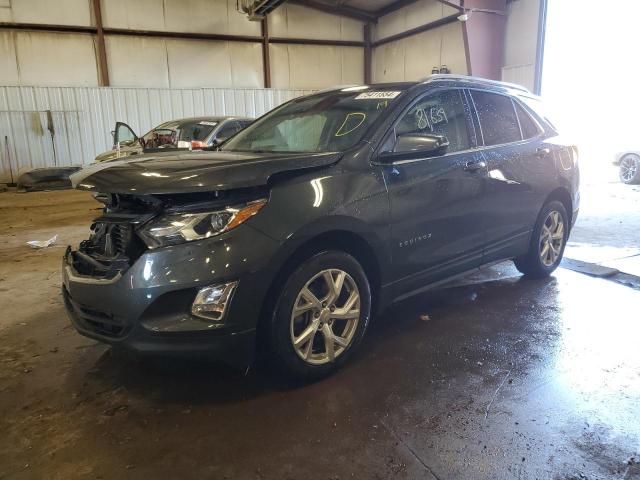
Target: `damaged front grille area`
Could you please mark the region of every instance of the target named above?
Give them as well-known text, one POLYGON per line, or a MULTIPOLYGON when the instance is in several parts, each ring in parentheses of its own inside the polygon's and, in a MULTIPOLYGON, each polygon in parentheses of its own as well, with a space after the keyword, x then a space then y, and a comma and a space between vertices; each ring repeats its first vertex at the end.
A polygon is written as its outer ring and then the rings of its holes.
POLYGON ((74 269, 81 275, 108 279, 112 279, 119 273, 125 272, 146 249, 144 243, 135 235, 133 223, 115 223, 103 217, 93 224, 90 238, 81 242, 77 251, 71 252, 74 269))
POLYGON ((95 198, 105 204, 104 215, 94 220, 89 238, 81 242, 77 251, 70 252, 73 267, 79 275, 108 280, 114 278, 128 269, 144 252, 148 248, 135 232, 135 228, 156 214, 157 205, 132 196, 102 195, 95 198))

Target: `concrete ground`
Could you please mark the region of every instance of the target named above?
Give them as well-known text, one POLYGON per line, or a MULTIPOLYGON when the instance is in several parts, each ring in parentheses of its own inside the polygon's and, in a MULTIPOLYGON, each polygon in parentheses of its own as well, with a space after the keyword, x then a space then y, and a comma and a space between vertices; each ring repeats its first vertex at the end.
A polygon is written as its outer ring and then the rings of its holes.
MULTIPOLYGON (((99 205, 83 192, 20 193, 0 193, 0 357, 0 479, 135 478, 294 479, 388 479, 392 478, 461 479, 640 479, 640 321, 640 290, 560 268, 552 278, 539 281, 524 280, 508 263, 488 269, 454 285, 405 302, 377 317, 354 360, 330 379, 307 386, 292 385, 258 368, 246 376, 204 361, 149 360, 113 350, 77 335, 66 318, 59 294, 59 262, 65 245, 83 239, 99 205), (26 240, 45 240, 58 233, 58 246, 34 251, 25 245, 26 240)), ((640 248, 640 189, 604 182, 583 190, 583 209, 568 252, 592 261, 617 262, 622 272, 640 248)))

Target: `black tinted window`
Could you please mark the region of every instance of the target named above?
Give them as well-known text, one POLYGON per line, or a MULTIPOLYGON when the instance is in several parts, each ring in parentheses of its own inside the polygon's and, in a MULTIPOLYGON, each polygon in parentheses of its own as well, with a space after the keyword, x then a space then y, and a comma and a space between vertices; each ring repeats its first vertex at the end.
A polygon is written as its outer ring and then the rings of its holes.
POLYGON ((220 140, 225 140, 235 134, 239 129, 235 121, 229 121, 221 127, 216 136, 220 140))
POLYGON ((522 132, 523 139, 528 139, 538 135, 539 131, 537 126, 531 117, 519 103, 515 102, 516 110, 522 132))
POLYGON ((515 111, 511 99, 506 96, 488 92, 476 91, 472 91, 471 93, 479 118, 485 146, 488 146, 509 143, 521 140, 521 135, 515 111))
POLYGON ((412 107, 404 115, 396 127, 396 136, 410 133, 443 135, 449 142, 448 153, 469 149, 471 147, 469 137, 465 112, 461 92, 456 89, 427 96, 412 107))

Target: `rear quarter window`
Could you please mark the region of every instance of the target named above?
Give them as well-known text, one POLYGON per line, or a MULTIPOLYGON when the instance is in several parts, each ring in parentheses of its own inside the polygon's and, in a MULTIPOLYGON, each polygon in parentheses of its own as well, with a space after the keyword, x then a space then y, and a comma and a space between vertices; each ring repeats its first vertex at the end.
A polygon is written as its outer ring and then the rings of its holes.
POLYGON ((529 114, 518 102, 514 102, 516 110, 522 133, 523 139, 528 139, 537 136, 540 132, 539 128, 529 114))
POLYGON ((485 146, 490 146, 510 143, 518 141, 522 139, 517 117, 511 98, 507 96, 489 92, 473 90, 471 94, 479 119, 485 146))
POLYGON ((556 127, 554 123, 550 118, 546 107, 541 100, 537 97, 519 96, 518 98, 530 109, 547 125, 556 133, 558 133, 558 129, 556 127))

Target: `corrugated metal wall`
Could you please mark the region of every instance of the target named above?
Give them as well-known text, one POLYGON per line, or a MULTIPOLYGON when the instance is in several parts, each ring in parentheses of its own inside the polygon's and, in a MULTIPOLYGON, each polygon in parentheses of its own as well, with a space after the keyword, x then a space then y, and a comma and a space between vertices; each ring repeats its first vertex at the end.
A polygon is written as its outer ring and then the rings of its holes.
POLYGON ((288 89, 227 89, 219 88, 185 89, 117 88, 83 87, 22 87, 0 86, 0 182, 8 182, 22 171, 37 167, 89 164, 98 153, 110 149, 112 145, 111 133, 116 121, 125 121, 139 134, 143 134, 155 126, 165 121, 178 118, 202 115, 236 115, 257 117, 285 101, 311 92, 310 90, 288 89), (49 123, 47 110, 51 112, 53 136, 48 129, 49 123))

